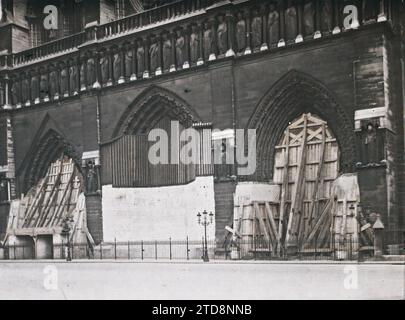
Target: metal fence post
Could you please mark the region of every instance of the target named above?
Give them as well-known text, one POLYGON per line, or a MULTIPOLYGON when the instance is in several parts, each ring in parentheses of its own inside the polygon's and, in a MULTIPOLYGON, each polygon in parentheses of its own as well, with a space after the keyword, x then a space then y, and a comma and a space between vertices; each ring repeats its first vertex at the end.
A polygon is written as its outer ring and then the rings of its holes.
POLYGON ((172 247, 171 238, 169 238, 169 248, 170 260, 172 260, 172 247))
POLYGON ((186 251, 187 256, 187 260, 189 260, 189 250, 190 252, 189 248, 188 235, 186 238, 186 245, 187 253, 186 251))
POLYGON ((155 260, 159 259, 158 258, 157 253, 157 242, 155 239, 155 260))
POLYGON ((117 245, 116 238, 114 238, 114 258, 116 261, 117 257, 117 245))
POLYGON ((241 260, 241 254, 242 244, 242 240, 238 238, 236 240, 237 243, 238 259, 241 260))
POLYGON ((352 260, 352 234, 349 234, 349 242, 350 240, 349 247, 349 259, 352 260))
POLYGON ((128 240, 128 260, 130 260, 130 243, 128 240))
POLYGON ((315 260, 317 260, 317 248, 318 242, 317 244, 318 238, 318 236, 316 236, 315 239, 315 260))
POLYGON ((64 251, 63 253, 64 243, 62 239, 62 243, 60 251, 60 258, 63 259, 64 259, 64 251))
POLYGON ((254 235, 253 240, 254 255, 254 260, 256 260, 256 238, 254 235))
POLYGON ((205 248, 204 240, 204 237, 202 237, 202 254, 201 258, 205 257, 204 256, 205 248))
POLYGON ((272 248, 270 239, 269 238, 268 244, 269 256, 269 260, 273 259, 272 258, 272 248))
POLYGON ((141 244, 141 258, 143 261, 144 256, 143 241, 142 239, 141 244))
POLYGON ((101 243, 100 241, 100 258, 102 261, 103 257, 102 242, 101 243))
POLYGON ((16 260, 16 246, 15 241, 13 247, 14 256, 14 260, 16 260))

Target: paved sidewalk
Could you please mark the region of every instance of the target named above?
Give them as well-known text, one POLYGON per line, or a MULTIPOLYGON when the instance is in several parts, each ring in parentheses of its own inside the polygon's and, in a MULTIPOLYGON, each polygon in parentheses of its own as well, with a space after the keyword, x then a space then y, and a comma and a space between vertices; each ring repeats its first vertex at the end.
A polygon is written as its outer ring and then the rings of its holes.
POLYGON ((162 299, 166 300, 185 299, 201 300, 214 299, 346 299, 404 299, 405 285, 404 279, 405 271, 405 264, 365 263, 336 263, 316 261, 304 263, 300 262, 281 262, 253 261, 243 262, 219 261, 207 263, 196 261, 157 262, 147 261, 88 261, 79 260, 68 263, 63 261, 51 260, 52 261, 14 262, 0 263, 0 299, 162 299))

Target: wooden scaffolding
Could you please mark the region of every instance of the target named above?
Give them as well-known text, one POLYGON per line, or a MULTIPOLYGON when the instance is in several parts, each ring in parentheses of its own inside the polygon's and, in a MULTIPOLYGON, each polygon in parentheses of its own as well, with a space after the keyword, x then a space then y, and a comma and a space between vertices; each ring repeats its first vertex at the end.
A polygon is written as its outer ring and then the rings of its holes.
POLYGON ((235 197, 234 228, 235 232, 240 236, 241 250, 247 255, 263 251, 276 256, 286 255, 321 253, 334 253, 349 246, 354 253, 362 243, 358 240, 359 231, 362 242, 370 243, 370 231, 365 222, 359 223, 358 205, 360 200, 357 182, 357 175, 345 175, 339 176, 339 151, 338 144, 326 122, 311 114, 305 114, 290 124, 276 149, 273 183, 279 186, 277 197, 277 201, 253 201, 235 197), (367 235, 361 233, 367 229, 367 235))
POLYGON ((51 163, 45 176, 22 199, 14 201, 12 205, 8 223, 6 240, 8 235, 12 234, 18 236, 50 235, 62 233, 63 223, 66 217, 73 218, 72 230, 70 236, 70 241, 86 241, 92 238, 87 231, 85 205, 83 192, 83 183, 81 174, 72 159, 62 154, 55 162, 51 163))

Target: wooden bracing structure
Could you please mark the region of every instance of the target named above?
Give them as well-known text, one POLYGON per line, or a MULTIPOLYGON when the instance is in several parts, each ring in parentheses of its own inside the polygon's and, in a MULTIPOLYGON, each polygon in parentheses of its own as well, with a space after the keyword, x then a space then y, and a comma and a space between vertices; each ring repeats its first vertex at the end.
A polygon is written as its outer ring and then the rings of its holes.
POLYGON ((327 242, 325 238, 330 234, 331 213, 334 209, 334 202, 331 198, 331 189, 333 181, 338 177, 339 169, 339 153, 337 141, 334 137, 326 122, 311 114, 305 114, 289 125, 281 141, 280 145, 276 147, 276 157, 274 173, 274 182, 281 186, 279 237, 279 249, 284 242, 285 247, 293 252, 299 248, 303 248, 317 236, 317 242, 327 242))
POLYGON ((81 191, 81 183, 78 177, 78 171, 75 167, 73 160, 62 155, 60 159, 50 165, 46 176, 38 185, 26 198, 25 209, 23 221, 21 228, 50 228, 59 226, 65 216, 75 208, 79 194, 81 191))
POLYGON ((353 252, 358 249, 359 243, 358 234, 364 243, 370 243, 372 236, 365 220, 359 221, 358 205, 360 198, 356 175, 345 175, 339 176, 339 153, 338 144, 326 122, 311 114, 304 114, 288 126, 280 143, 276 148, 273 188, 268 197, 269 201, 258 201, 252 200, 250 195, 235 197, 234 230, 239 234, 244 253, 263 250, 277 256, 286 255, 294 255, 298 253, 326 253, 339 252, 340 248, 349 243, 353 252), (267 244, 260 249, 262 243, 267 244))
POLYGON ((72 230, 70 234, 70 240, 74 242, 76 238, 81 241, 88 240, 92 243, 91 237, 87 229, 86 220, 86 213, 83 192, 83 183, 81 174, 73 160, 62 153, 59 158, 54 162, 50 164, 46 175, 39 181, 37 185, 30 190, 27 195, 13 204, 8 223, 7 234, 34 236, 38 234, 47 235, 59 234, 62 232, 63 222, 66 217, 71 217, 73 220, 72 230))

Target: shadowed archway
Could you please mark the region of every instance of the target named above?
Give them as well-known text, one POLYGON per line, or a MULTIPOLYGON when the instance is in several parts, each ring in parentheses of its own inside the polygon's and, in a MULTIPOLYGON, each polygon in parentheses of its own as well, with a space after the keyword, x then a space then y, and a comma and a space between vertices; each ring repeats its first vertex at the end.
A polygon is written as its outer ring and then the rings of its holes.
POLYGON ((326 86, 316 79, 309 75, 294 70, 289 72, 276 82, 261 100, 257 106, 247 126, 248 129, 256 129, 257 137, 257 169, 255 174, 248 179, 259 181, 270 181, 273 177, 273 168, 274 164, 275 148, 283 133, 291 121, 297 118, 304 113, 311 113, 316 114, 326 121, 334 133, 336 135, 341 153, 340 166, 342 173, 351 172, 354 168, 356 156, 355 137, 353 129, 353 124, 347 112, 338 103, 333 94, 326 86))
POLYGON ((34 142, 31 150, 35 150, 34 151, 26 163, 23 185, 23 192, 27 193, 31 188, 37 184, 39 180, 45 176, 50 164, 56 160, 63 154, 73 159, 74 163, 81 173, 81 158, 72 145, 65 140, 63 136, 53 129, 49 129, 46 133, 39 138, 38 141, 34 142))
POLYGON ((129 134, 145 134, 157 124, 163 118, 167 118, 178 121, 185 127, 190 127, 193 122, 199 122, 200 120, 199 116, 191 106, 176 94, 160 87, 155 86, 151 86, 140 94, 128 107, 121 117, 113 133, 112 139, 129 134))

